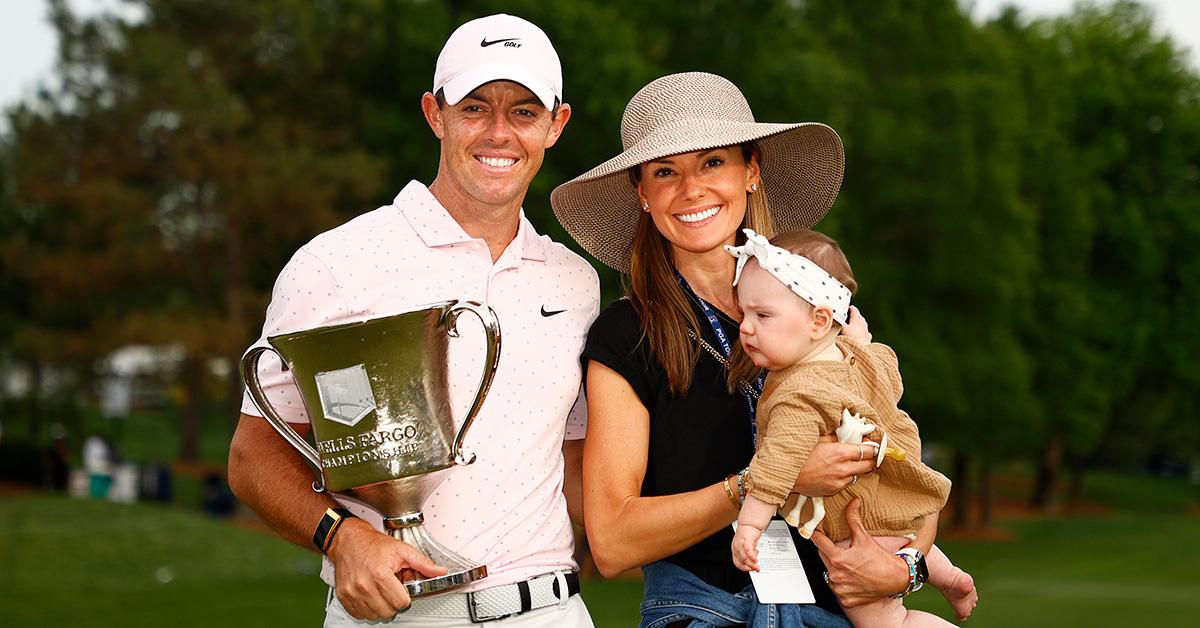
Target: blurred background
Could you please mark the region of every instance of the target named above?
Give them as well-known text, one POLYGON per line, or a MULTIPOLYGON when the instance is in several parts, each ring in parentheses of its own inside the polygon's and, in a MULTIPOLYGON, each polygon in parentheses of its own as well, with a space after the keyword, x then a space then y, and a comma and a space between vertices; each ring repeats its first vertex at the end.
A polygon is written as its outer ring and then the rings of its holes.
MULTIPOLYGON (((822 120, 839 130, 848 158, 840 200, 819 228, 842 241, 862 286, 857 300, 877 336, 901 355, 907 390, 903 405, 919 422, 930 462, 955 481, 938 542, 975 577, 982 595, 972 626, 1193 626, 1200 607, 1200 369, 1200 67, 1198 2, 956 2, 952 0, 696 0, 691 3, 378 0, 6 0, 0 8, 0 409, 0 626, 317 625, 324 599, 316 555, 274 538, 227 490, 223 473, 242 388, 232 366, 258 334, 274 277, 294 250, 316 234, 390 200, 409 179, 433 180, 438 147, 418 111, 442 43, 457 23, 500 10, 523 16, 545 28, 561 55, 573 120, 533 185, 524 208, 538 229, 571 244, 548 209, 550 189, 620 151, 618 118, 635 90, 661 74, 689 70, 715 71, 741 86, 760 121, 822 120)), ((599 626, 634 626, 641 592, 637 573, 605 581, 591 571, 583 592, 599 626)), ((911 604, 950 617, 947 605, 928 589, 911 604)), ((606 302, 620 295, 619 277, 599 264, 606 302)))

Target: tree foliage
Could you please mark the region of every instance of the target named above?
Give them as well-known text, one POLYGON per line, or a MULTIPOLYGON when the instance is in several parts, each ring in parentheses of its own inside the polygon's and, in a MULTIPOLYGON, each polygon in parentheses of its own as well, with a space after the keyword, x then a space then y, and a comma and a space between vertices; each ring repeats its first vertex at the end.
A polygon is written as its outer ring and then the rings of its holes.
MULTIPOLYGON (((552 36, 563 62, 572 121, 532 186, 524 209, 540 230, 569 242, 547 206, 550 189, 619 151, 618 121, 627 100, 646 82, 665 73, 701 69, 727 76, 743 89, 761 121, 821 120, 840 131, 848 163, 842 194, 822 227, 844 243, 862 287, 858 299, 878 338, 898 348, 906 380, 905 403, 929 440, 955 451, 956 493, 970 495, 974 468, 985 486, 992 463, 1016 456, 1038 461, 1043 471, 1037 501, 1049 505, 1061 465, 1134 464, 1181 455, 1200 444, 1197 312, 1200 308, 1200 82, 1178 46, 1156 32, 1152 13, 1134 2, 1079 6, 1066 16, 1030 21, 1012 8, 986 24, 973 23, 956 1, 703 0, 681 9, 663 3, 511 1, 502 10, 532 19, 552 36)), ((432 179, 439 149, 418 111, 442 42, 456 24, 498 10, 490 1, 138 0, 140 19, 78 19, 62 0, 49 3, 61 45, 56 85, 7 113, 12 132, 0 151, 0 255, 4 357, 24 364, 88 371, 99 356, 128 343, 181 344, 188 356, 180 375, 193 400, 203 398, 210 359, 234 360, 255 335, 276 272, 295 248, 318 232, 388 200, 409 178, 432 179)), ((618 293, 617 274, 601 269, 606 296, 618 293)))

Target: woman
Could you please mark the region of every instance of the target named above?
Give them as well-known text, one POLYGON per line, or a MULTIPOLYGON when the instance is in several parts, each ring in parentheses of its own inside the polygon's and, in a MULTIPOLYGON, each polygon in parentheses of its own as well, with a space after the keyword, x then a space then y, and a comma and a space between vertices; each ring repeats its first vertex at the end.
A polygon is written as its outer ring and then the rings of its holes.
MULTIPOLYGON (((584 353, 589 420, 584 459, 585 518, 590 547, 599 569, 607 576, 641 566, 647 583, 641 626, 773 625, 848 626, 826 582, 831 583, 843 604, 862 604, 905 589, 909 573, 902 559, 887 560, 885 550, 867 540, 844 551, 823 542, 824 566, 813 544, 793 535, 818 605, 758 605, 747 575, 734 567, 730 558, 731 524, 738 514, 737 478, 754 453, 754 403, 762 382, 747 382, 740 395, 727 392, 724 364, 736 342, 740 315, 732 287, 734 260, 721 247, 737 243, 742 226, 763 233, 811 226, 828 211, 840 186, 844 161, 840 138, 825 124, 756 124, 744 97, 731 82, 709 73, 684 73, 656 79, 637 93, 626 108, 621 125, 624 152, 552 192, 552 206, 567 231, 598 260, 628 275, 628 295, 605 309, 592 327, 584 353)), ((874 467, 856 446, 829 442, 820 444, 796 481, 797 493, 831 495, 874 467)), ((925 552, 931 544, 935 521, 913 542, 925 552)))

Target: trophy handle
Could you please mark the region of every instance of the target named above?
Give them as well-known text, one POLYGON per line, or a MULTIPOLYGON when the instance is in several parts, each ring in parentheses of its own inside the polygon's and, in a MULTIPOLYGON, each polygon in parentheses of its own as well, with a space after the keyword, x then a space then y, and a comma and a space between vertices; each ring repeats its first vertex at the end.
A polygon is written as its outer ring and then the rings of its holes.
POLYGON ((477 315, 483 325, 486 336, 486 351, 485 364, 478 390, 467 414, 453 442, 451 456, 457 465, 465 465, 473 463, 476 457, 473 453, 468 456, 462 451, 462 445, 468 430, 472 424, 490 388, 500 358, 501 340, 500 327, 494 311, 490 307, 474 301, 464 301, 455 303, 448 308, 443 319, 449 336, 458 337, 456 326, 458 316, 465 310, 477 315))
POLYGON ((280 358, 283 370, 288 370, 288 364, 273 347, 254 347, 241 359, 241 375, 254 404, 278 433, 294 448, 301 454, 314 469, 317 477, 312 486, 314 491, 320 493, 326 490, 323 471, 319 456, 315 449, 286 422, 280 416, 268 400, 262 388, 258 373, 258 364, 263 353, 270 351, 280 358))

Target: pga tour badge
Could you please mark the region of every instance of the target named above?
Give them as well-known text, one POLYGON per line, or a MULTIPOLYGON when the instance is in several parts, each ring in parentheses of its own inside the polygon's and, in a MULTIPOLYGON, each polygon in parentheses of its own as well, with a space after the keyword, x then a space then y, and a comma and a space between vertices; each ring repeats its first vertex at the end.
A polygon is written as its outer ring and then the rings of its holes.
POLYGON ((322 408, 325 418, 352 427, 370 412, 376 408, 376 404, 365 367, 361 364, 353 367, 319 373, 315 377, 322 408))

